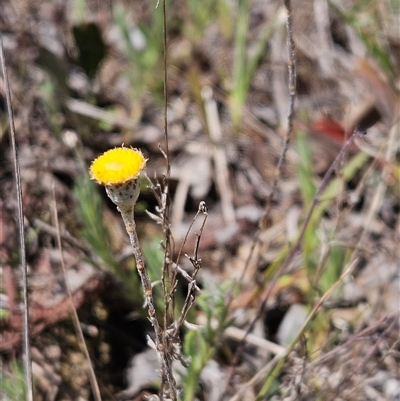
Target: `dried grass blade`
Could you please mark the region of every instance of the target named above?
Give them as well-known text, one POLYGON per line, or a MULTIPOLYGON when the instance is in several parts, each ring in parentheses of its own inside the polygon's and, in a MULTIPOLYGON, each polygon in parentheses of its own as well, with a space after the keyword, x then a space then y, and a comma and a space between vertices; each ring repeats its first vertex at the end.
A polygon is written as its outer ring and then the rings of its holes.
POLYGON ((52 189, 53 204, 52 211, 56 230, 57 234, 57 244, 58 250, 60 254, 60 258, 63 278, 68 297, 70 301, 71 307, 71 316, 76 333, 79 341, 79 345, 84 356, 86 360, 87 368, 87 372, 90 382, 94 399, 97 401, 102 401, 98 384, 84 337, 77 312, 74 303, 72 293, 70 287, 68 283, 65 265, 62 252, 61 237, 58 216, 56 204, 54 186, 53 182, 52 189))
POLYGON ((9 119, 10 139, 12 149, 12 153, 15 185, 17 200, 17 205, 20 255, 20 265, 22 272, 22 277, 23 317, 23 338, 24 366, 24 371, 26 386, 26 401, 33 401, 32 365, 29 338, 29 317, 27 269, 25 241, 24 218, 23 214, 22 195, 20 169, 18 161, 18 156, 15 135, 15 129, 12 109, 10 88, 9 85, 3 45, 3 37, 0 32, 0 61, 2 69, 5 91, 7 107, 7 111, 9 119))

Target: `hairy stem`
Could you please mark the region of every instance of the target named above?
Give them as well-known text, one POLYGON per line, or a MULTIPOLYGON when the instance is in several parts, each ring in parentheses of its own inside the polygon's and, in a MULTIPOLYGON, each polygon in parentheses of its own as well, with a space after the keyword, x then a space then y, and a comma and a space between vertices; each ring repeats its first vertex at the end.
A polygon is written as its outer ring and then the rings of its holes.
POLYGON ((133 207, 124 209, 119 207, 118 209, 120 212, 125 225, 125 227, 129 237, 136 263, 136 267, 140 277, 144 293, 150 321, 155 331, 155 347, 161 362, 162 374, 162 384, 167 383, 168 387, 167 391, 168 395, 172 400, 176 400, 176 386, 172 371, 172 358, 167 347, 165 346, 164 341, 163 331, 159 324, 157 319, 155 305, 152 292, 152 285, 145 264, 142 250, 138 239, 134 215, 133 207))

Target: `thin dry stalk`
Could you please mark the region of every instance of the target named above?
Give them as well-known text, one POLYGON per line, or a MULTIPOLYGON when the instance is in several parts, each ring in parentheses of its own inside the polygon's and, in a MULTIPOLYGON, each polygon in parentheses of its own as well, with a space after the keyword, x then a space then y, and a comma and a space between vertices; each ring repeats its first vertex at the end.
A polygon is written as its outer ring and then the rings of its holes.
MULTIPOLYGON (((350 137, 347 141, 326 173, 314 197, 310 208, 304 221, 298 237, 285 260, 280 267, 275 273, 271 281, 267 291, 262 301, 257 314, 247 329, 248 334, 252 331, 255 324, 264 314, 268 300, 280 276, 286 272, 300 248, 303 238, 316 206, 320 200, 320 197, 328 184, 333 173, 337 168, 342 157, 351 145, 356 137, 364 135, 363 133, 356 131, 350 137)), ((235 355, 234 361, 237 360, 244 347, 244 338, 239 345, 235 355)))
MULTIPOLYGON (((312 203, 303 223, 300 233, 296 241, 284 262, 278 270, 272 283, 275 284, 276 280, 281 274, 285 272, 293 260, 296 254, 299 250, 306 230, 310 221, 315 208, 320 201, 320 197, 330 181, 331 177, 333 173, 337 168, 342 158, 345 153, 349 148, 357 137, 361 137, 365 134, 356 130, 346 142, 340 151, 328 170, 325 174, 321 183, 313 199, 312 203)), ((264 299, 268 300, 271 291, 269 292, 264 299)))
POLYGON ((255 385, 259 382, 260 378, 264 377, 266 373, 272 369, 279 361, 282 357, 283 353, 282 354, 278 354, 272 359, 254 376, 246 383, 240 387, 240 388, 233 397, 232 397, 227 401, 240 401, 249 388, 255 385))
POLYGON ((177 393, 176 384, 173 376, 172 367, 172 356, 170 352, 169 339, 165 334, 165 330, 159 325, 156 314, 155 305, 152 292, 152 285, 146 268, 142 251, 137 234, 136 228, 136 224, 134 219, 133 206, 125 209, 119 206, 118 209, 120 212, 125 225, 126 230, 129 236, 136 263, 137 270, 139 274, 144 292, 146 303, 148 309, 149 319, 155 331, 155 344, 151 344, 157 353, 161 364, 161 377, 162 381, 161 386, 161 395, 166 395, 176 401, 177 393))
POLYGON ((168 261, 173 253, 173 241, 170 226, 170 203, 169 182, 171 170, 169 147, 168 124, 168 81, 167 58, 168 54, 167 47, 167 23, 166 0, 162 0, 163 27, 163 52, 164 74, 164 132, 165 150, 164 154, 166 162, 166 173, 163 180, 163 195, 162 210, 163 228, 165 240, 165 246, 161 281, 165 307, 164 316, 164 323, 163 342, 165 361, 165 369, 167 370, 162 377, 161 396, 165 394, 170 396, 172 400, 177 400, 177 392, 176 387, 171 384, 175 383, 172 371, 173 352, 175 339, 168 336, 168 328, 174 323, 174 317, 175 299, 174 295, 177 283, 176 278, 176 270, 172 269, 168 263, 168 261), (169 385, 165 386, 165 377, 169 385), (167 277, 169 282, 166 281, 167 277))
MULTIPOLYGON (((160 359, 162 362, 162 372, 165 376, 165 380, 161 389, 160 396, 177 396, 177 391, 172 371, 172 363, 174 359, 179 359, 185 367, 185 363, 180 354, 181 346, 179 336, 180 329, 185 324, 187 315, 194 303, 197 294, 200 290, 196 282, 196 277, 202 266, 201 260, 198 255, 199 246, 208 214, 208 209, 205 202, 200 202, 198 210, 189 227, 184 239, 175 263, 169 256, 166 259, 169 271, 173 273, 173 280, 169 284, 171 289, 169 294, 163 293, 164 303, 166 305, 166 299, 171 300, 176 289, 177 283, 176 277, 178 273, 189 283, 187 295, 183 304, 179 318, 173 321, 169 326, 159 327, 160 332, 160 336, 156 341, 155 347, 158 352, 157 341, 161 344, 163 354, 159 353, 160 359), (178 262, 182 254, 182 250, 192 229, 194 223, 201 213, 204 217, 196 239, 193 256, 185 255, 190 261, 194 267, 193 271, 190 275, 179 266, 178 262), (171 392, 171 383, 174 384, 172 388, 173 392, 171 392), (171 369, 169 375, 167 375, 168 369, 171 369)), ((161 187, 159 183, 155 184, 149 180, 151 189, 160 204, 157 215, 147 212, 148 215, 158 224, 163 225, 164 203, 165 198, 161 192, 161 187)), ((166 252, 164 247, 162 251, 166 252)))
POLYGON ((60 255, 61 265, 63 277, 64 282, 68 298, 69 298, 71 306, 71 316, 75 331, 78 337, 79 343, 81 350, 84 355, 86 360, 86 364, 87 372, 91 385, 93 396, 96 401, 102 401, 99 387, 86 344, 78 316, 77 311, 74 304, 71 290, 67 279, 66 270, 63 257, 62 250, 60 230, 57 210, 54 187, 54 182, 52 188, 52 192, 53 204, 52 211, 54 218, 55 227, 57 234, 56 238, 57 240, 57 245, 60 255))
POLYGON ((358 375, 362 372, 363 368, 367 365, 367 363, 376 353, 379 348, 379 346, 385 337, 390 333, 392 329, 396 326, 397 322, 394 318, 393 320, 389 326, 384 331, 374 343, 370 350, 368 352, 365 356, 360 362, 354 370, 353 374, 358 375))
POLYGON ((196 235, 197 236, 194 251, 194 257, 187 256, 195 269, 190 277, 189 285, 187 295, 184 304, 182 308, 181 314, 176 324, 174 333, 174 337, 178 336, 180 329, 184 322, 189 311, 194 304, 195 298, 198 288, 196 282, 196 278, 198 273, 202 267, 201 259, 199 259, 198 255, 198 251, 201 238, 208 215, 208 210, 206 206, 205 202, 200 202, 198 210, 196 214, 188 231, 188 234, 194 222, 197 218, 200 213, 203 213, 204 217, 201 227, 199 231, 196 235))
POLYGON ((293 133, 294 107, 296 92, 296 68, 295 47, 293 38, 292 17, 291 0, 284 0, 287 18, 286 16, 287 43, 289 56, 288 63, 288 67, 289 81, 288 85, 289 91, 289 106, 287 118, 287 127, 282 150, 277 166, 270 194, 267 199, 264 214, 260 222, 261 229, 265 229, 267 225, 267 220, 271 206, 271 202, 282 174, 282 169, 293 133))
POLYGON ((350 264, 342 274, 338 280, 326 291, 313 308, 309 314, 293 340, 272 370, 268 375, 268 377, 256 399, 256 401, 260 401, 264 400, 267 393, 273 381, 279 374, 287 358, 292 351, 311 322, 315 317, 322 306, 329 298, 339 286, 348 275, 352 273, 353 270, 356 265, 358 260, 356 259, 350 264))
POLYGON ((312 203, 303 223, 301 230, 296 241, 285 260, 275 273, 268 290, 263 299, 259 312, 255 318, 255 319, 259 319, 264 312, 267 303, 279 277, 286 272, 300 248, 307 228, 315 209, 320 200, 320 197, 330 181, 332 175, 338 166, 343 156, 357 137, 363 136, 365 134, 358 131, 355 131, 346 142, 340 151, 328 170, 325 174, 321 183, 313 199, 312 203))
POLYGON ((198 247, 208 214, 207 208, 204 202, 200 203, 198 211, 191 224, 180 248, 175 262, 172 261, 173 249, 174 244, 170 227, 170 205, 169 182, 171 167, 170 162, 168 128, 168 101, 167 40, 166 9, 166 0, 162 0, 163 24, 164 98, 164 129, 165 151, 159 147, 166 161, 166 173, 163 178, 162 188, 159 183, 154 184, 150 181, 152 190, 155 195, 159 205, 158 216, 147 213, 163 227, 165 242, 163 246, 164 256, 161 282, 165 308, 163 329, 160 334, 162 335, 162 344, 164 351, 164 362, 160 395, 163 398, 165 394, 176 400, 177 395, 175 387, 171 386, 172 372, 172 360, 180 357, 180 343, 178 335, 180 327, 184 324, 187 314, 194 303, 195 297, 199 289, 196 283, 196 276, 202 266, 201 261, 198 257, 198 247), (200 230, 198 234, 193 257, 186 255, 194 266, 194 270, 191 276, 179 267, 179 263, 183 248, 194 222, 201 212, 205 216, 200 230), (188 292, 178 320, 174 319, 175 299, 178 272, 189 282, 188 292), (166 370, 170 372, 170 376, 166 374, 166 370))
POLYGON ((260 241, 261 232, 267 228, 267 219, 269 215, 273 197, 282 174, 282 170, 283 166, 292 136, 294 115, 294 104, 296 93, 296 66, 295 49, 293 37, 292 20, 292 13, 290 0, 284 0, 287 16, 286 21, 287 37, 287 41, 289 57, 288 65, 289 77, 289 107, 287 119, 287 127, 282 150, 278 161, 274 178, 269 195, 267 197, 263 215, 260 220, 259 228, 254 235, 250 250, 241 277, 244 277, 257 245, 260 241))
MULTIPOLYGON (((359 363, 345 376, 336 390, 335 395, 335 400, 340 394, 340 389, 351 383, 351 390, 344 399, 349 401, 354 398, 353 392, 354 394, 358 389, 363 388, 363 389, 370 399, 379 400, 384 400, 376 390, 367 385, 365 387, 366 372, 371 371, 376 364, 376 360, 372 365, 368 366, 367 362, 375 356, 375 357, 381 343, 390 333, 394 329, 398 323, 398 319, 394 318, 382 333, 376 333, 377 339, 373 339, 371 335, 367 337, 363 336, 357 336, 358 341, 362 340, 370 342, 373 341, 373 345, 359 363)), ((384 355, 381 359, 385 359, 384 355)))
POLYGON ((360 331, 352 336, 344 343, 336 347, 330 351, 321 356, 317 359, 307 365, 307 369, 313 369, 320 365, 323 365, 329 362, 331 359, 338 358, 344 350, 350 346, 355 342, 357 342, 366 337, 370 338, 372 334, 382 329, 382 327, 389 325, 390 320, 393 320, 393 322, 397 322, 400 316, 400 311, 396 311, 382 318, 372 325, 360 331))
POLYGON ((167 59, 167 35, 166 12, 166 0, 163 0, 162 4, 163 22, 163 52, 164 74, 164 89, 163 87, 164 95, 164 128, 165 150, 165 154, 166 158, 167 166, 166 178, 169 179, 171 166, 170 165, 169 143, 168 132, 168 82, 167 59))
MULTIPOLYGON (((282 150, 277 165, 276 170, 270 192, 267 198, 263 215, 260 220, 259 228, 254 235, 248 256, 239 281, 240 282, 245 275, 257 245, 260 241, 261 232, 267 228, 267 221, 270 211, 273 197, 282 174, 282 170, 283 166, 292 136, 294 115, 294 104, 296 93, 296 66, 295 49, 293 37, 291 0, 284 0, 286 15, 287 42, 289 57, 288 65, 289 79, 289 107, 287 119, 287 127, 282 150)), ((243 350, 245 342, 245 336, 237 348, 232 366, 235 366, 243 350)), ((259 313, 251 324, 247 331, 248 335, 252 331, 255 324, 263 312, 264 308, 262 305, 259 313)), ((227 388, 233 375, 233 367, 228 376, 225 389, 227 388)), ((228 304, 233 300, 232 293, 229 298, 228 304)))
POLYGON ((18 160, 18 154, 16 144, 14 120, 13 115, 10 90, 6 65, 5 60, 2 34, 0 32, 0 59, 3 75, 10 131, 10 139, 12 150, 15 190, 16 189, 18 215, 17 215, 19 235, 20 263, 22 274, 23 319, 23 338, 24 366, 24 372, 26 387, 26 401, 33 401, 32 365, 29 339, 30 335, 29 326, 29 311, 28 292, 27 269, 25 241, 24 218, 22 200, 22 195, 20 171, 18 160))
POLYGON ((207 216, 207 210, 206 206, 199 206, 199 210, 197 215, 201 212, 205 214, 205 218, 196 245, 194 258, 189 258, 195 268, 191 277, 184 274, 184 276, 189 282, 189 288, 186 300, 182 309, 180 318, 176 322, 174 317, 175 301, 175 295, 177 284, 177 273, 183 270, 179 268, 179 261, 181 254, 182 248, 178 255, 176 262, 172 261, 173 250, 174 244, 170 227, 170 205, 169 182, 171 169, 169 149, 168 124, 168 79, 167 60, 168 56, 167 45, 166 0, 162 0, 163 27, 163 42, 164 86, 164 132, 165 150, 159 147, 166 161, 166 172, 163 178, 162 187, 158 184, 151 184, 154 193, 159 204, 158 212, 158 216, 151 215, 155 220, 161 224, 164 234, 164 242, 163 246, 164 254, 161 282, 163 296, 165 308, 164 315, 163 329, 160 329, 161 345, 163 349, 162 378, 160 396, 163 397, 167 396, 174 400, 177 400, 177 392, 172 372, 172 363, 175 358, 180 358, 180 348, 179 339, 177 335, 179 328, 183 323, 187 314, 195 299, 195 295, 198 290, 195 279, 198 271, 202 266, 197 256, 198 245, 207 216))
MULTIPOLYGON (((356 244, 354 248, 357 249, 362 240, 367 232, 372 221, 376 215, 381 204, 383 199, 386 188, 386 181, 384 178, 388 170, 385 166, 382 171, 382 178, 379 182, 378 187, 376 188, 374 196, 370 206, 366 217, 364 221, 364 225, 356 244)), ((398 136, 399 128, 400 124, 398 122, 394 124, 390 132, 389 139, 386 146, 385 161, 389 162, 393 159, 396 147, 395 145, 396 137, 398 136)), ((356 257, 357 251, 356 254, 352 257, 356 257)))

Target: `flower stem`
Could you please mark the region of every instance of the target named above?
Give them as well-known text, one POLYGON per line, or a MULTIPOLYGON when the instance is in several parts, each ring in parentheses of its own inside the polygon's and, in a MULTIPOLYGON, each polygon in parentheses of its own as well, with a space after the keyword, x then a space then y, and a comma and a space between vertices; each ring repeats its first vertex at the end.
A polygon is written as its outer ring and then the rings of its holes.
POLYGON ((156 321, 157 323, 155 327, 155 325, 152 320, 153 318, 156 319, 156 315, 152 291, 151 281, 149 277, 145 266, 144 259, 142 251, 137 234, 135 221, 134 218, 133 208, 125 209, 118 207, 125 225, 126 230, 129 236, 131 245, 132 246, 138 272, 140 276, 146 302, 148 309, 150 320, 156 330, 156 332, 159 331, 157 319, 156 321))
POLYGON ((172 370, 171 358, 168 357, 168 350, 163 341, 163 332, 157 320, 155 306, 152 291, 152 285, 146 269, 142 250, 138 239, 134 217, 133 204, 131 207, 121 208, 123 207, 118 207, 125 225, 126 230, 129 236, 135 259, 137 268, 141 281, 148 310, 149 319, 155 331, 155 347, 162 365, 162 382, 168 384, 170 396, 172 397, 172 400, 176 400, 176 394, 175 381, 173 377, 172 370))

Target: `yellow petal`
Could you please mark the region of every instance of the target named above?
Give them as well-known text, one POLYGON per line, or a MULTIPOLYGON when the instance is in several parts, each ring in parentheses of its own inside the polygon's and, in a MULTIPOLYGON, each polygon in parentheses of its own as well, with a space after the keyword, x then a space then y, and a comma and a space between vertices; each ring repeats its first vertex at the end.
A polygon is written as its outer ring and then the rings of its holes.
POLYGON ((93 161, 89 171, 92 179, 103 185, 121 184, 130 180, 138 178, 142 169, 145 168, 146 160, 140 150, 129 148, 121 147, 107 151, 93 161))

